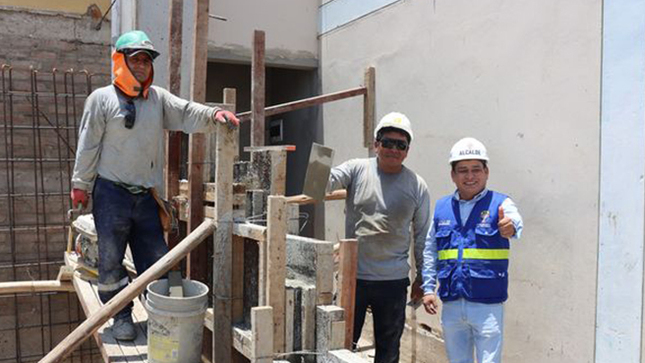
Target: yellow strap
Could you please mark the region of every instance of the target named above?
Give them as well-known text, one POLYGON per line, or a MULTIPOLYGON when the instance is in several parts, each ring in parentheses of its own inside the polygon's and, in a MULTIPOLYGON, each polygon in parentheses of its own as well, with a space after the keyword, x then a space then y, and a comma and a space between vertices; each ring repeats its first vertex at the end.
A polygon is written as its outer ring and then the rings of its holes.
MULTIPOLYGON (((464 249, 462 259, 477 259, 498 260, 509 259, 509 249, 476 249, 473 248, 469 249, 464 249)), ((438 251, 439 260, 458 259, 458 249, 449 249, 447 250, 442 250, 438 251)))

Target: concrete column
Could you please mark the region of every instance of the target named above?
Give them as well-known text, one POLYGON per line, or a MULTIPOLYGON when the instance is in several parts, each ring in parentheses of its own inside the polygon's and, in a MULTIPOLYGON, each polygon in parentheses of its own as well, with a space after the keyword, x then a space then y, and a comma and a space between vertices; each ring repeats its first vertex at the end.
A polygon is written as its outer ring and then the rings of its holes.
POLYGON ((645 191, 644 184, 645 162, 645 0, 614 0, 603 2, 603 36, 601 107, 601 155, 600 178, 598 271, 595 363, 641 363, 641 354, 643 311, 643 248, 645 236, 645 191))

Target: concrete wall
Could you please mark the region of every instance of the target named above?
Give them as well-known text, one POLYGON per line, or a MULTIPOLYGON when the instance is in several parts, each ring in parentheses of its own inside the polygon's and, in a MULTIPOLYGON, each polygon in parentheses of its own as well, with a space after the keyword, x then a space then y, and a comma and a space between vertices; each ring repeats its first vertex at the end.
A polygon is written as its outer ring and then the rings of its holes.
MULTIPOLYGON (((455 189, 449 178, 448 153, 451 145, 463 136, 477 137, 488 146, 491 159, 489 187, 510 194, 520 207, 527 226, 522 240, 513 243, 510 273, 510 298, 506 306, 504 355, 506 361, 534 363, 551 362, 592 362, 594 358, 594 331, 598 232, 600 71, 601 39, 601 1, 575 0, 565 2, 552 0, 420 1, 403 0, 321 36, 321 74, 324 93, 331 92, 361 85, 364 67, 376 66, 376 117, 395 110, 406 113, 413 122, 415 137, 406 165, 421 174, 428 181, 433 201, 455 189)), ((327 104, 323 111, 325 144, 336 149, 336 162, 368 155, 360 141, 362 130, 362 102, 357 99, 327 104)), ((342 203, 327 203, 327 240, 337 239, 342 230, 342 203)), ((429 325, 439 328, 437 319, 428 319, 429 325)))

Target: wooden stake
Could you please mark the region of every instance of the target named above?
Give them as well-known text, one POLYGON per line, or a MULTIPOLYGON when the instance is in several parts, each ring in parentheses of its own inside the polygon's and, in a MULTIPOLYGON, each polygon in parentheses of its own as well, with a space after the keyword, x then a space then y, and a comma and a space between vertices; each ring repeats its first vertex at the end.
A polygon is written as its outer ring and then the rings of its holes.
POLYGON ((373 155, 373 144, 374 138, 373 136, 375 124, 375 67, 370 67, 366 69, 364 79, 364 86, 368 90, 364 96, 364 145, 369 151, 370 155, 373 155))
POLYGON ((233 221, 232 217, 233 187, 233 169, 234 155, 237 145, 236 133, 225 124, 218 124, 216 134, 217 140, 214 159, 216 164, 216 174, 215 178, 216 190, 215 209, 218 228, 214 236, 213 276, 214 331, 213 338, 213 362, 228 363, 232 361, 232 346, 233 342, 231 330, 232 324, 232 300, 233 296, 232 279, 237 276, 233 273, 233 248, 232 241, 233 221))
POLYGON ((346 239, 340 241, 339 285, 340 305, 345 311, 345 338, 344 345, 346 349, 352 349, 354 315, 355 305, 355 298, 358 252, 358 243, 356 239, 346 239))
POLYGON ((251 110, 252 114, 251 121, 251 146, 260 146, 264 145, 265 123, 264 117, 265 99, 265 32, 255 29, 253 39, 252 72, 252 93, 251 110))
POLYGON ((280 353, 284 352, 285 336, 285 290, 286 268, 286 234, 287 229, 286 206, 286 202, 284 196, 272 196, 268 196, 268 212, 266 260, 267 262, 267 277, 266 294, 269 306, 273 307, 273 333, 274 351, 280 353))
POLYGON ((95 313, 90 316, 42 359, 39 363, 53 363, 62 361, 115 314, 123 308, 143 291, 150 282, 160 277, 198 245, 216 229, 215 224, 212 220, 206 220, 172 250, 164 256, 109 301, 95 313))

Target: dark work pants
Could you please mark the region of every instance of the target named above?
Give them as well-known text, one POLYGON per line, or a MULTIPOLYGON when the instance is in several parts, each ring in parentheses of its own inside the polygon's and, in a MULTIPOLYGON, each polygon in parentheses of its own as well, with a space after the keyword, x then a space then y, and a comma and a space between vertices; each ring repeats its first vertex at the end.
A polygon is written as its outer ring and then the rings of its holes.
POLYGON ((395 363, 399 361, 399 348, 405 322, 405 313, 407 289, 410 280, 406 278, 401 280, 379 281, 357 280, 354 322, 353 345, 356 346, 360 337, 366 314, 367 307, 370 306, 372 311, 376 353, 374 363, 395 363))
MULTIPOLYGON (((103 303, 107 303, 110 299, 127 286, 128 282, 128 276, 126 270, 122 264, 126 249, 129 242, 138 276, 169 251, 165 242, 158 213, 158 205, 150 192, 134 194, 106 179, 97 178, 93 192, 93 214, 99 242, 99 297, 103 303)), ((129 315, 133 307, 132 302, 116 315, 117 318, 129 315)))

